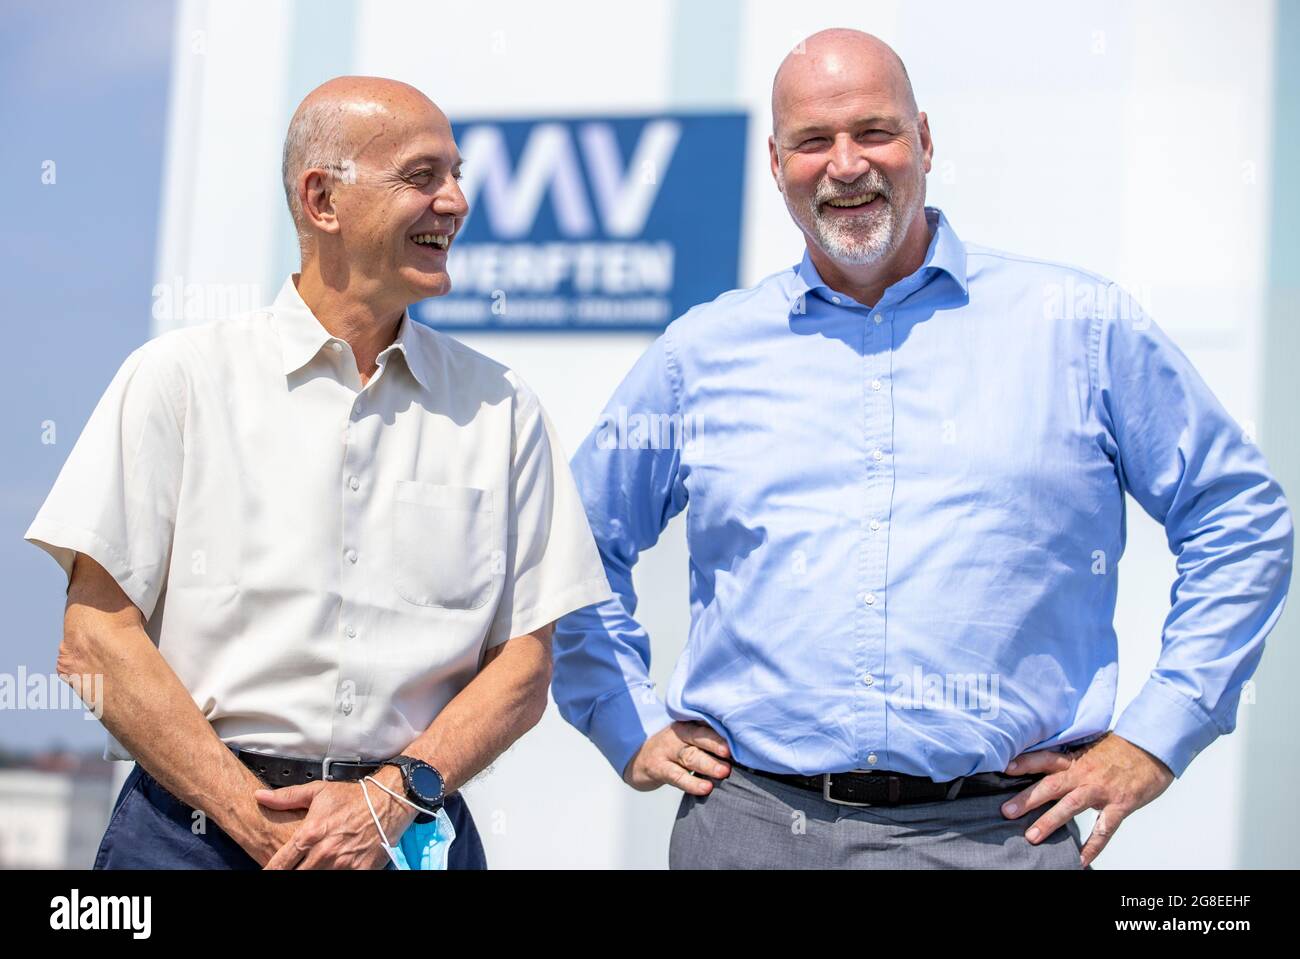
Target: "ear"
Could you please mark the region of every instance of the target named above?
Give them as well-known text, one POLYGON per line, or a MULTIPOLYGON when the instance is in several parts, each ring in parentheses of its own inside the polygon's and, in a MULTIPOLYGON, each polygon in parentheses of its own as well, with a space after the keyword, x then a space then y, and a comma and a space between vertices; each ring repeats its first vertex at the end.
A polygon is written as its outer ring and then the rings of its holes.
POLYGON ((924 112, 919 112, 918 117, 918 129, 924 156, 924 167, 926 174, 931 171, 933 151, 933 143, 928 124, 928 118, 924 112))
POLYGON ((305 218, 315 230, 329 234, 338 234, 339 228, 333 194, 335 180, 322 168, 311 168, 301 174, 298 181, 299 199, 305 218))
POLYGON ((769 135, 768 141, 770 165, 771 172, 778 189, 782 191, 782 177, 775 139, 773 135, 769 135))

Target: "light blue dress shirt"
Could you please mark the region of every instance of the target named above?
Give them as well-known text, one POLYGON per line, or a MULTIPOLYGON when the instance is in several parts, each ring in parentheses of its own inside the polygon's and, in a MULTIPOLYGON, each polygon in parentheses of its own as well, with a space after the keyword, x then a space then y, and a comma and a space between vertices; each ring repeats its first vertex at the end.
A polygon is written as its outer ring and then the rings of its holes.
POLYGON ((1250 436, 1230 417, 1182 353, 1120 287, 1083 270, 962 243, 938 209, 926 208, 932 238, 923 265, 869 308, 825 285, 810 260, 695 308, 671 324, 629 372, 572 464, 615 598, 563 617, 555 634, 554 697, 564 718, 593 740, 619 773, 646 738, 675 719, 704 721, 725 737, 738 762, 774 772, 814 774, 855 769, 891 770, 943 780, 998 769, 1023 751, 1085 741, 1110 729, 1116 698, 1117 642, 1112 623, 1125 529, 1125 491, 1164 526, 1178 566, 1155 669, 1112 728, 1181 774, 1196 754, 1235 726, 1238 701, 1284 604, 1292 563, 1293 529, 1287 503, 1250 436), (674 515, 687 508, 691 628, 663 702, 648 677, 650 639, 637 621, 631 569, 674 515))

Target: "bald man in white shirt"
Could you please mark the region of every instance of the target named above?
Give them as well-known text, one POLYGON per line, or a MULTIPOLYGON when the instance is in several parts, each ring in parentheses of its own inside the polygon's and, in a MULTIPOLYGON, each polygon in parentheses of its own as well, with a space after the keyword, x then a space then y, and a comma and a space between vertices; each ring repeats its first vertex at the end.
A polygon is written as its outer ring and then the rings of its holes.
POLYGON ((59 673, 104 676, 102 710, 111 758, 135 760, 94 864, 99 868, 382 868, 390 864, 376 825, 395 843, 421 810, 443 805, 456 831, 449 866, 485 867, 482 846, 458 789, 539 720, 547 703, 552 623, 563 614, 609 597, 608 585, 561 449, 539 401, 512 371, 409 318, 409 304, 450 291, 446 253, 469 209, 458 185, 460 157, 446 116, 417 89, 386 79, 342 76, 315 89, 297 108, 286 139, 283 174, 303 260, 269 309, 163 335, 130 355, 102 398, 26 537, 52 554, 70 578, 59 673), (367 777, 392 793, 369 787, 375 822, 360 784, 367 777))

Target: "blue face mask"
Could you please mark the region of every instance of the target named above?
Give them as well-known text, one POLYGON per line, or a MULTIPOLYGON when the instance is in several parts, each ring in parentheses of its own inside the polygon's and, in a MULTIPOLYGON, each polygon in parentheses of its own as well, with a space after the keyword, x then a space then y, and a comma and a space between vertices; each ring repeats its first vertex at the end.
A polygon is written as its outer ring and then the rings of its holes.
POLYGON ((444 808, 440 807, 436 813, 418 806, 367 775, 362 782, 363 794, 381 839, 381 845, 398 870, 446 870, 449 850, 456 834, 453 825, 444 808), (373 784, 398 800, 419 811, 435 816, 434 820, 426 823, 412 823, 402 834, 397 845, 391 845, 380 823, 366 788, 367 781, 373 784))

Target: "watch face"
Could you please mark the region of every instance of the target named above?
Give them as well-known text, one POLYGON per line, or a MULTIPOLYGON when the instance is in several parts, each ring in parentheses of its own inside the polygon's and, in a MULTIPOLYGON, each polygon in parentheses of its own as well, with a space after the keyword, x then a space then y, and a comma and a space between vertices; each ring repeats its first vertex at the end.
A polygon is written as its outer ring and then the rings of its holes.
POLYGON ((413 790, 421 796, 432 802, 442 798, 443 783, 439 774, 430 766, 426 764, 414 764, 410 770, 410 784, 413 790))

